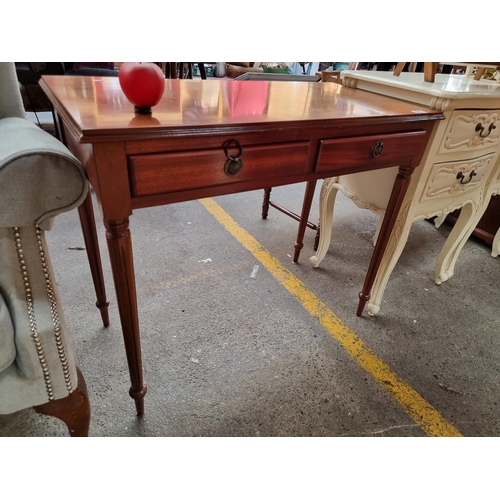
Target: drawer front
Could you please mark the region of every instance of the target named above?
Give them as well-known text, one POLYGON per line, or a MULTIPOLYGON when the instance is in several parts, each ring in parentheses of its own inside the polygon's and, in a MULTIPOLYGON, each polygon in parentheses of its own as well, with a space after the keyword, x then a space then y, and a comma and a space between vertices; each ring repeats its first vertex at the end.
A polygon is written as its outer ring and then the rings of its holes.
POLYGON ((422 149, 426 140, 426 133, 422 131, 404 133, 375 135, 353 138, 322 140, 316 169, 319 173, 340 168, 351 168, 352 172, 363 170, 370 170, 371 165, 374 169, 386 166, 397 166, 409 163, 422 149))
POLYGON ((448 162, 434 164, 421 196, 421 202, 449 197, 454 197, 465 192, 470 192, 476 188, 481 187, 486 181, 492 170, 496 158, 496 154, 490 154, 473 160, 448 162))
POLYGON ((129 166, 131 182, 132 196, 141 196, 189 190, 214 186, 219 186, 266 178, 275 178, 298 175, 308 172, 309 141, 257 146, 239 146, 232 145, 228 151, 230 157, 241 157, 241 170, 235 175, 226 172, 225 167, 228 159, 224 148, 166 153, 135 155, 129 156, 129 166))
POLYGON ((475 152, 489 148, 493 148, 498 146, 500 142, 500 111, 496 110, 460 110, 454 112, 450 118, 444 137, 439 149, 439 154, 448 153, 453 153, 471 151, 475 152))

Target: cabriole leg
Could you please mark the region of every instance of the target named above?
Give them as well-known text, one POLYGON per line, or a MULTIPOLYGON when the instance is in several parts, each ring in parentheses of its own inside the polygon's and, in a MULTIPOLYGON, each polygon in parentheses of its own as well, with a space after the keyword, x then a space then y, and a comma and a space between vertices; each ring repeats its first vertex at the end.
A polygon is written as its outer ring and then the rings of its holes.
POLYGON ((66 424, 72 437, 88 437, 90 421, 90 406, 86 384, 83 376, 77 366, 78 382, 78 387, 70 395, 65 398, 53 401, 34 407, 34 410, 41 414, 58 418, 66 424))

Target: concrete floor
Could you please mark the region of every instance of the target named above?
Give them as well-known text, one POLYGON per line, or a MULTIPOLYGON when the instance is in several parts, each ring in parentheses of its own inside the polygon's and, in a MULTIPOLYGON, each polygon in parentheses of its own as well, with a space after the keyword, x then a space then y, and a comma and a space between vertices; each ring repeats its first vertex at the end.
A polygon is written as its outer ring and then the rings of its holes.
MULTIPOLYGON (((90 436, 428 436, 417 410, 412 416, 381 384, 260 264, 255 278, 249 277, 258 261, 196 201, 176 205, 137 210, 131 219, 137 282, 145 380, 148 386, 144 417, 138 418, 128 392, 130 385, 102 224, 98 224, 110 309, 111 327, 103 329, 97 308, 85 252, 69 248, 84 246, 76 210, 58 217, 55 227, 47 236, 77 362, 87 381, 92 413, 90 436)), ((334 224, 334 240, 319 270, 309 264, 315 232, 308 230, 299 265, 293 265, 291 256, 298 223, 271 208, 268 220, 260 219, 261 191, 247 193, 215 198, 217 203, 286 267, 358 337, 422 399, 423 405, 434 409, 463 436, 500 436, 500 341, 498 305, 500 260, 492 258, 487 247, 479 240, 471 239, 462 251, 453 279, 437 287, 433 281, 435 259, 451 228, 445 225, 438 229, 425 220, 414 224, 406 247, 386 289, 382 309, 377 317, 355 317, 355 307, 372 250, 371 242, 378 219, 338 194, 334 224)), ((0 436, 68 436, 67 430, 61 422, 26 410, 0 418, 0 436)), ((299 212, 304 184, 273 189, 273 200, 299 212)), ((310 220, 318 221, 317 199, 310 220)))

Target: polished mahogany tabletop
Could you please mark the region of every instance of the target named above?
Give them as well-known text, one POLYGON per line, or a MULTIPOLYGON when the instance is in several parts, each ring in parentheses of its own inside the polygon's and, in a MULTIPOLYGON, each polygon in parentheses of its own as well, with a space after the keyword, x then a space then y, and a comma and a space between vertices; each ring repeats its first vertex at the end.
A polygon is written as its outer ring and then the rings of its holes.
POLYGON ((157 136, 172 133, 181 134, 205 127, 245 127, 246 132, 253 124, 270 126, 274 123, 282 127, 290 127, 330 121, 338 126, 345 120, 376 120, 382 116, 386 124, 392 116, 396 120, 403 116, 411 116, 417 121, 437 112, 421 106, 378 95, 347 88, 334 83, 320 82, 283 82, 216 80, 165 80, 165 91, 159 104, 153 108, 152 115, 134 115, 134 107, 124 96, 117 77, 45 76, 41 79, 41 85, 58 113, 81 143, 94 142, 101 140, 125 140, 129 137, 157 136))

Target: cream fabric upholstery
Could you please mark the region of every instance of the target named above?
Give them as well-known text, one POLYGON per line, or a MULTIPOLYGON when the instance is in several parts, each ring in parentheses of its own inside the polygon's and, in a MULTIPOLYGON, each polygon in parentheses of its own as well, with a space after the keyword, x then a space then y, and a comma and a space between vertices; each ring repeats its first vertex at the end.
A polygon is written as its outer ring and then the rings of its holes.
POLYGON ((4 227, 25 226, 34 222, 41 225, 54 214, 63 212, 65 207, 73 208, 75 201, 80 198, 82 191, 80 164, 63 144, 47 133, 25 119, 17 118, 5 118, 0 121, 0 183, 12 189, 2 188, 2 195, 0 199, 0 225, 4 227), (70 169, 67 164, 72 164, 70 169))
POLYGON ((14 63, 0 63, 0 119, 8 117, 14 117, 25 118, 25 113, 19 88, 19 84, 16 75, 14 63))
POLYGON ((0 415, 68 396, 78 386, 75 362, 49 255, 46 246, 45 233, 54 217, 79 205, 87 194, 88 186, 84 171, 80 163, 58 140, 25 119, 24 109, 20 115, 18 103, 22 103, 13 63, 0 63, 0 415))

